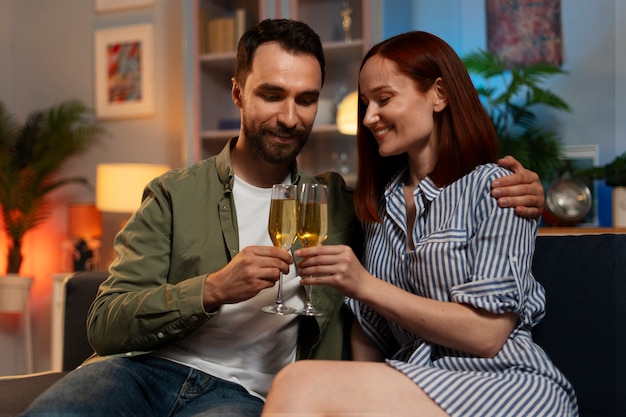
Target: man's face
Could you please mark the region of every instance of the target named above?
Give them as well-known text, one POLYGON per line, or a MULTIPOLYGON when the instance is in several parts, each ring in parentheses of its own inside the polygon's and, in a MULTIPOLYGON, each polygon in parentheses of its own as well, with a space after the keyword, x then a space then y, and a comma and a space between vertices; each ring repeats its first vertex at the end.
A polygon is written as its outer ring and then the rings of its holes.
POLYGON ((321 71, 319 63, 314 56, 306 54, 293 54, 282 49, 277 42, 269 42, 258 47, 253 58, 252 69, 246 80, 245 88, 233 81, 233 100, 242 112, 242 138, 248 146, 260 159, 275 164, 291 163, 301 151, 309 137, 317 110, 317 104, 321 88, 321 71))

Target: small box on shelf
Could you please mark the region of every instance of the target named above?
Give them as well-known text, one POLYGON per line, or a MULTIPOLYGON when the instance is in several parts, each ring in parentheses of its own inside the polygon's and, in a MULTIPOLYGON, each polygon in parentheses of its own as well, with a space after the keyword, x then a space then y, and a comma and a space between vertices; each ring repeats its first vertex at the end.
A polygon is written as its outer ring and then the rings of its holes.
POLYGON ((240 126, 240 119, 238 118, 227 118, 223 119, 218 120, 218 130, 239 130, 240 126))

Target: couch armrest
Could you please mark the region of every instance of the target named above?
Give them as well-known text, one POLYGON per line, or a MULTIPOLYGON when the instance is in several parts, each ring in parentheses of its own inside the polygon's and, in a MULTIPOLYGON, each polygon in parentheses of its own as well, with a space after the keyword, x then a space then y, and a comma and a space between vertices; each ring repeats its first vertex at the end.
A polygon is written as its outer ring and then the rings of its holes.
POLYGON ((67 278, 63 284, 64 298, 64 307, 63 318, 64 322, 63 339, 63 372, 51 371, 25 375, 0 377, 0 417, 19 416, 37 396, 80 364, 94 352, 87 339, 86 321, 89 308, 95 297, 100 284, 107 278, 107 272, 96 272, 86 271, 76 273, 67 278))

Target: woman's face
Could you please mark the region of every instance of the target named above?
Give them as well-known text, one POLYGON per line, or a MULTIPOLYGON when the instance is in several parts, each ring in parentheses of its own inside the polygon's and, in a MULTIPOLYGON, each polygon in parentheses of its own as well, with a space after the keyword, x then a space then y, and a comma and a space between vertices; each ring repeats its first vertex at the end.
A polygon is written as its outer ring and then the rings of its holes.
POLYGON ((445 106, 445 100, 438 91, 439 80, 427 91, 423 93, 417 90, 417 84, 407 76, 399 72, 394 62, 380 56, 372 56, 364 65, 359 76, 359 82, 361 97, 366 105, 366 111, 363 120, 363 125, 369 129, 378 143, 380 156, 387 156, 397 155, 407 152, 411 154, 429 149, 436 150, 436 140, 434 128, 434 112, 442 110, 445 106))

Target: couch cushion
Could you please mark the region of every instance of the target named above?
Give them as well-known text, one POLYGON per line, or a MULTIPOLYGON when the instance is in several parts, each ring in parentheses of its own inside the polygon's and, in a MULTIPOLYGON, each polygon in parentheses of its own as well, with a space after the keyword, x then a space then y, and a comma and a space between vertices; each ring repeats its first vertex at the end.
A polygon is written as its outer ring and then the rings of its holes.
POLYGON ((545 286, 547 299, 547 315, 533 332, 535 341, 546 351, 553 361, 572 383, 577 393, 581 416, 609 416, 626 415, 626 357, 623 350, 626 342, 626 235, 587 235, 583 236, 538 236, 533 265, 533 272, 537 280, 545 286))

